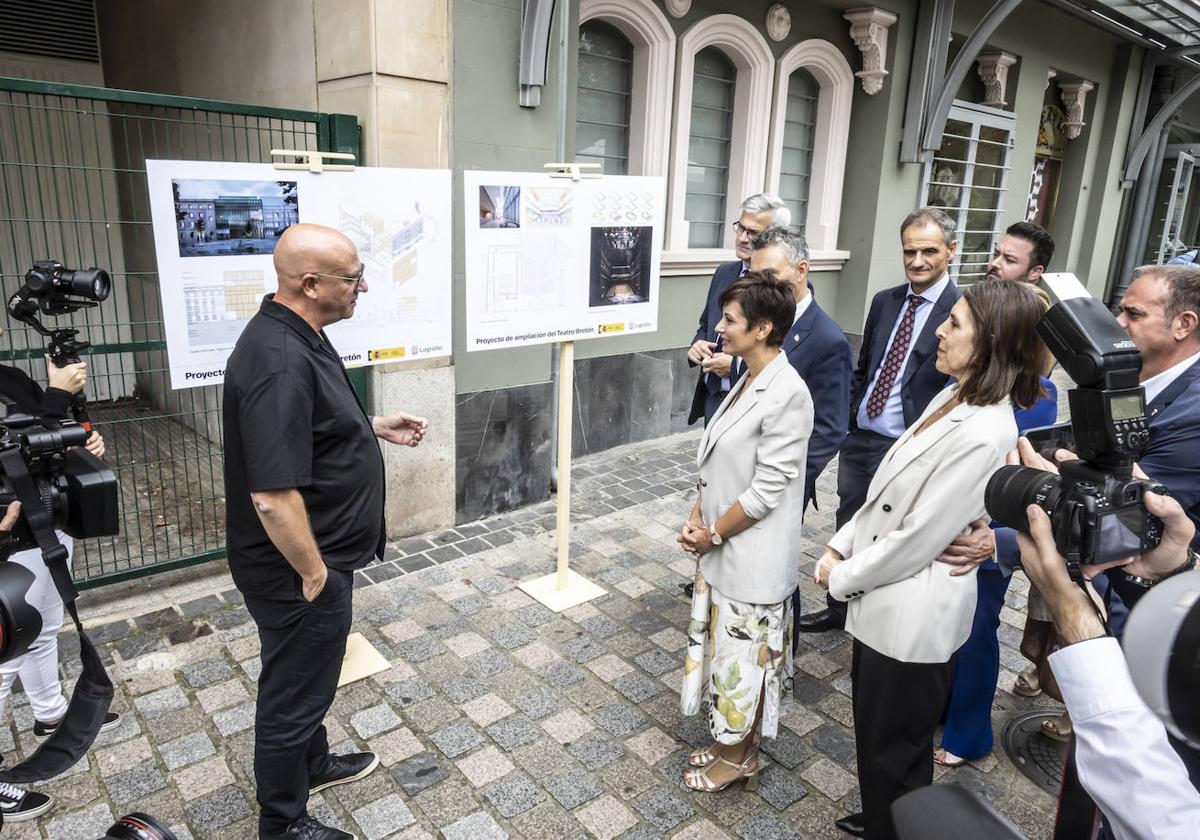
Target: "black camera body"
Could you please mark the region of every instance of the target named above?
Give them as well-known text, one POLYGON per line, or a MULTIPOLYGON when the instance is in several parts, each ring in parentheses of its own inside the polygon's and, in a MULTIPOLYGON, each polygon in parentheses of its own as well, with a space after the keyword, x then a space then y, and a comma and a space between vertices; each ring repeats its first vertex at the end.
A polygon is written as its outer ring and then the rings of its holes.
POLYGON ((1167 493, 1162 485, 1132 477, 1132 468, 1150 439, 1144 392, 1139 383, 1141 357, 1135 345, 1103 304, 1091 297, 1072 275, 1048 274, 1038 283, 1051 297, 1052 305, 1038 325, 1038 333, 1077 386, 1069 392, 1070 418, 1068 435, 1061 425, 1031 431, 1029 439, 1072 449, 1082 460, 1059 464, 1060 475, 1020 466, 1004 466, 991 476, 984 496, 989 515, 999 523, 1028 534, 1027 505, 1038 504, 1049 515, 1058 550, 1072 567, 1123 560, 1156 547, 1162 538, 1163 524, 1143 507, 1144 492, 1167 493))

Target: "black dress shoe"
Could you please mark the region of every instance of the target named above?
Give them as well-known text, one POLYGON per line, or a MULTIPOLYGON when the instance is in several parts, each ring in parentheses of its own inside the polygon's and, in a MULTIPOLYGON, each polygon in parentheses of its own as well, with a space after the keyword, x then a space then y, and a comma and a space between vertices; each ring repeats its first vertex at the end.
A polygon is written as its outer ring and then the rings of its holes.
POLYGON ((324 772, 310 779, 310 795, 330 787, 359 780, 366 777, 379 766, 378 756, 371 752, 363 752, 344 755, 329 755, 328 764, 324 772))
POLYGON ((309 815, 305 815, 290 825, 282 836, 283 840, 357 840, 356 836, 351 834, 322 824, 309 815))
POLYGON ((796 627, 800 632, 815 633, 844 628, 844 618, 827 608, 818 612, 801 615, 795 622, 796 627))
POLYGON ((689 582, 682 584, 680 584, 684 597, 688 598, 689 600, 693 598, 694 592, 694 582, 689 582))
POLYGON ((865 834, 865 827, 862 813, 859 812, 850 814, 835 821, 835 826, 839 829, 855 837, 863 837, 865 834))

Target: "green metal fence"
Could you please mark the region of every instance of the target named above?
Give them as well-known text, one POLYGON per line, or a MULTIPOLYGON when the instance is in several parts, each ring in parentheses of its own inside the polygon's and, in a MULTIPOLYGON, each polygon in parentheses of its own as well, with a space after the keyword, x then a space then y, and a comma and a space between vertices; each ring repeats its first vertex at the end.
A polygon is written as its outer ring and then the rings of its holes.
MULTIPOLYGON (((74 576, 85 587, 224 557, 224 515, 219 387, 171 391, 145 172, 145 159, 268 162, 271 148, 359 152, 359 130, 354 117, 0 77, 0 289, 5 299, 19 287, 33 260, 56 259, 72 268, 99 266, 111 273, 114 293, 98 308, 43 322, 53 326, 77 326, 90 342, 88 391, 92 421, 107 440, 106 461, 115 469, 121 484, 121 535, 76 544, 74 576)), ((0 361, 19 366, 45 385, 44 338, 23 325, 8 323, 0 361)))

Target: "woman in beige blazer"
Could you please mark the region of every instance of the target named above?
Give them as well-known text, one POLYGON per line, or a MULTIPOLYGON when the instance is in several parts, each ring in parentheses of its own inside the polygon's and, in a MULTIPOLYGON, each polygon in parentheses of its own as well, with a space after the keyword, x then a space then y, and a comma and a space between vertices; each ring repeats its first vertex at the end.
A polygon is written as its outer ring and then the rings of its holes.
POLYGON ((970 634, 976 599, 974 574, 951 576, 952 566, 934 562, 943 548, 985 514, 983 489, 1018 439, 1012 404, 1025 409, 1039 397, 1044 348, 1035 330, 1045 308, 1029 285, 1017 283, 981 283, 968 287, 938 331, 937 369, 958 380, 933 399, 922 416, 891 446, 871 481, 864 506, 832 539, 816 567, 814 579, 837 599, 849 602, 846 629, 854 638, 852 661, 853 700, 858 770, 864 813, 839 820, 839 828, 874 839, 895 837, 889 807, 903 792, 932 783, 931 744, 950 685, 954 655, 970 634))
POLYGON ((714 791, 745 777, 748 787, 756 787, 759 733, 773 738, 777 732, 781 695, 790 688, 791 593, 798 584, 807 445, 813 426, 813 408, 809 391, 780 348, 795 319, 796 307, 789 285, 754 272, 732 284, 719 299, 723 317, 716 328, 727 352, 741 359, 747 367, 706 428, 698 448, 699 496, 679 539, 684 548, 698 557, 681 704, 683 714, 697 714, 704 700, 710 702, 709 721, 715 744, 690 755, 684 783, 696 790, 714 791))

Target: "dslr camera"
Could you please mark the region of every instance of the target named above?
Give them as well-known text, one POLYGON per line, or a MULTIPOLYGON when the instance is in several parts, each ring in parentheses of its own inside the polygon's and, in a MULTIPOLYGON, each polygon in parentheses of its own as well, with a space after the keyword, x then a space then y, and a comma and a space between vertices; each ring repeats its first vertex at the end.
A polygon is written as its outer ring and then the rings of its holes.
POLYGON ((1144 392, 1139 383, 1141 354, 1110 312, 1070 274, 1044 274, 1038 285, 1050 295, 1051 306, 1038 325, 1038 334, 1077 386, 1069 391, 1070 423, 1029 433, 1030 440, 1042 439, 1073 450, 1081 459, 1060 464, 1060 475, 1021 466, 1004 466, 994 473, 986 486, 985 503, 989 515, 999 523, 1028 534, 1027 505, 1037 504, 1049 515, 1058 551, 1072 568, 1126 559, 1156 547, 1162 538, 1163 524, 1142 505, 1145 492, 1167 493, 1158 483, 1132 478, 1132 468, 1150 439, 1144 392))

